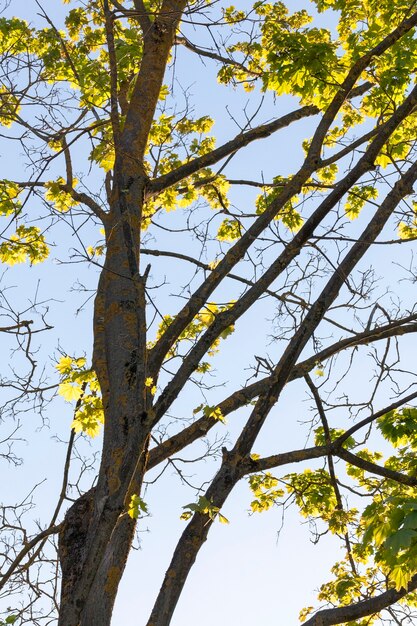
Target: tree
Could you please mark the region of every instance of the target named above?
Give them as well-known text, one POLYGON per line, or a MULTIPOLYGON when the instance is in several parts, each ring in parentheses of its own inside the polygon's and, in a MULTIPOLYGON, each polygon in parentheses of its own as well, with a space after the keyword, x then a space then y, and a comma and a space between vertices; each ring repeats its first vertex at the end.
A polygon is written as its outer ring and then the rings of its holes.
POLYGON ((60 497, 49 522, 26 526, 33 500, 2 506, 2 592, 6 602, 5 623, 57 623, 61 626, 108 626, 128 555, 147 508, 144 482, 151 469, 169 467, 191 486, 178 453, 186 460, 211 459, 209 481, 203 471, 192 504, 178 503, 185 524, 147 625, 168 626, 195 560, 216 521, 227 523, 223 508, 234 487, 244 479, 250 484, 253 514, 294 503, 311 525, 315 542, 328 532, 339 538, 344 552, 319 592, 320 605, 302 610, 301 619, 309 626, 337 624, 408 623, 417 604, 417 548, 415 376, 408 365, 410 340, 417 329, 417 315, 411 289, 399 289, 401 281, 416 282, 409 248, 417 236, 415 211, 417 92, 415 73, 417 10, 412 0, 314 0, 293 12, 281 3, 258 2, 237 9, 205 0, 92 0, 67 2, 64 25, 38 1, 36 22, 31 25, 6 6, 0 21, 1 61, 0 118, 4 140, 24 151, 22 174, 0 180, 2 224, 1 262, 7 265, 46 263, 54 236, 61 261, 83 263, 78 288, 99 276, 94 293, 94 346, 91 358, 63 347, 40 366, 36 340, 52 329, 45 305, 37 295, 24 313, 2 290, 3 336, 15 339, 11 373, 3 376, 3 418, 6 429, 4 461, 18 463, 16 434, 23 411, 37 411, 57 431, 48 406, 60 406, 59 395, 74 406, 60 497), (202 85, 214 79, 211 89, 247 95, 239 118, 232 112, 226 141, 216 146, 211 130, 214 102, 204 99, 204 115, 194 114, 192 92, 181 86, 181 77, 193 57, 201 60, 202 85), (294 380, 311 406, 307 427, 299 425, 297 447, 286 448, 284 421, 297 421, 292 415, 279 417, 283 391, 294 380), (256 451, 265 426, 275 434, 266 455, 256 451), (103 430, 99 463, 85 443, 103 430), (396 261, 396 291, 389 290, 390 276, 384 277, 387 262, 396 261), (249 146, 270 137, 266 157, 264 147, 248 162, 249 146), (233 360, 221 358, 230 341, 237 351, 233 360), (238 409, 245 416, 239 432, 233 422, 238 409), (232 433, 209 438, 212 433, 224 432, 227 416, 232 433), (71 227, 71 244, 66 240, 63 225, 71 227), (62 573, 58 600, 57 559, 62 573), (250 346, 250 332, 256 337, 256 353, 250 346), (22 603, 11 606, 17 592, 22 603), (231 139, 232 124, 241 124, 231 139))

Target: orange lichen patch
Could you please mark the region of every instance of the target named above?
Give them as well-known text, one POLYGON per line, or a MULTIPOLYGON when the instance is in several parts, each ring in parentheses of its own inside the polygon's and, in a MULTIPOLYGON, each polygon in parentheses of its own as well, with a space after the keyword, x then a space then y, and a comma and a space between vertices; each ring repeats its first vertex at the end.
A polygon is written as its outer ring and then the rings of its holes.
POLYGON ((114 493, 119 489, 121 482, 118 476, 112 471, 110 476, 108 477, 109 493, 109 494, 113 494, 114 493))
POLYGON ((121 483, 119 476, 119 470, 122 463, 123 457, 123 448, 117 448, 111 452, 111 456, 112 462, 107 471, 107 475, 110 494, 116 492, 119 488, 121 483))
POLYGON ((118 315, 120 312, 120 306, 118 302, 113 302, 107 307, 106 316, 107 320, 109 320, 114 316, 118 315))
POLYGON ((107 580, 105 586, 105 591, 108 595, 112 597, 115 593, 117 589, 118 583, 120 579, 121 571, 119 567, 114 566, 109 569, 107 576, 107 580))
POLYGON ((121 447, 114 449, 111 454, 114 465, 118 467, 120 466, 123 459, 123 449, 124 448, 121 447))
POLYGON ((128 403, 128 398, 127 394, 120 394, 119 399, 119 406, 122 407, 126 407, 128 403))

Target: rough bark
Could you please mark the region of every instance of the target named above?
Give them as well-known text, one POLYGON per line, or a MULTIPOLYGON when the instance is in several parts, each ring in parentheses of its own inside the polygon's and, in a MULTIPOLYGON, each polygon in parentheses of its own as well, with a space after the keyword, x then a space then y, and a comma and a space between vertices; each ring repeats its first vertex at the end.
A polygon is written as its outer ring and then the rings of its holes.
MULTIPOLYGON (((143 202, 147 180, 144 170, 143 158, 170 51, 182 12, 186 4, 184 0, 166 0, 157 19, 143 32, 144 55, 129 106, 123 131, 119 134, 117 104, 114 92, 112 96, 112 124, 116 128, 116 158, 109 210, 105 220, 106 242, 106 259, 98 287, 95 304, 93 364, 102 390, 105 421, 103 448, 97 486, 77 502, 67 513, 60 543, 63 580, 59 626, 109 626, 114 602, 134 533, 135 524, 126 513, 132 494, 139 493, 146 466, 150 428, 153 420, 151 395, 145 384, 147 369, 145 294, 146 273, 140 274, 140 237, 143 202)), ((106 3, 106 29, 113 87, 117 87, 117 69, 112 62, 113 33, 110 13, 106 3)))
MULTIPOLYGON (((78 575, 68 578, 63 566, 63 591, 60 624, 67 626, 91 624, 91 615, 95 615, 94 623, 101 626, 110 623, 111 610, 127 554, 114 549, 119 532, 114 532, 117 526, 130 526, 128 535, 132 535, 134 525, 123 521, 126 514, 126 501, 132 493, 130 489, 137 465, 145 466, 149 418, 148 413, 149 398, 144 383, 146 367, 146 323, 144 317, 144 284, 137 272, 137 255, 133 241, 126 244, 126 221, 119 211, 108 227, 108 249, 104 271, 106 275, 100 282, 100 289, 97 296, 97 311, 104 305, 104 320, 100 321, 98 331, 103 335, 96 338, 95 365, 101 387, 108 390, 104 401, 105 425, 103 450, 98 480, 89 509, 90 524, 82 525, 82 538, 78 533, 74 547, 70 536, 63 544, 78 562, 72 569, 78 575), (97 585, 105 581, 102 588, 100 604, 100 617, 97 613, 98 605, 97 585)), ((81 515, 83 510, 77 502, 72 511, 72 515, 81 515)))

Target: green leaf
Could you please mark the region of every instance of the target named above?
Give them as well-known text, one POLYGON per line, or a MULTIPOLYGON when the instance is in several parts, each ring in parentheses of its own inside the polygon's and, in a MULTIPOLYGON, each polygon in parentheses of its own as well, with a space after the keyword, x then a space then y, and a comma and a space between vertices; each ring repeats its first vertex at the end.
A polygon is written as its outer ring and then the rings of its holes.
POLYGON ((403 523, 402 528, 407 529, 413 529, 417 530, 417 511, 412 511, 412 512, 405 516, 403 523))
POLYGON ((226 420, 222 413, 220 408, 217 406, 207 406, 209 405, 203 407, 203 413, 205 416, 221 422, 224 424, 226 423, 226 420))
POLYGON ((410 580, 412 575, 409 570, 405 565, 396 565, 390 573, 390 579, 395 583, 395 587, 398 592, 402 589, 407 589, 407 586, 410 580))
POLYGON ((200 496, 196 503, 190 503, 182 507, 184 511, 179 518, 183 520, 189 520, 193 513, 199 513, 203 514, 208 515, 209 519, 213 521, 217 518, 222 524, 228 524, 229 522, 226 517, 220 514, 220 508, 216 506, 209 500, 204 496, 200 496))
POLYGON ((131 497, 130 503, 128 509, 128 515, 133 519, 138 519, 142 513, 146 514, 148 511, 147 505, 141 497, 135 494, 134 493, 131 497))
POLYGON ((221 224, 218 230, 217 235, 217 239, 220 241, 231 242, 236 240, 240 238, 242 234, 240 223, 236 220, 231 220, 227 217, 221 224))
POLYGON ((38 227, 20 225, 16 230, 15 234, 10 235, 7 240, 0 245, 0 261, 9 265, 24 263, 28 261, 32 264, 40 263, 46 259, 49 255, 49 248, 46 243, 43 235, 38 227))
POLYGON ((413 529, 406 528, 402 528, 388 538, 385 543, 384 547, 395 552, 398 552, 405 549, 409 547, 413 541, 413 540, 417 538, 417 531, 413 529))

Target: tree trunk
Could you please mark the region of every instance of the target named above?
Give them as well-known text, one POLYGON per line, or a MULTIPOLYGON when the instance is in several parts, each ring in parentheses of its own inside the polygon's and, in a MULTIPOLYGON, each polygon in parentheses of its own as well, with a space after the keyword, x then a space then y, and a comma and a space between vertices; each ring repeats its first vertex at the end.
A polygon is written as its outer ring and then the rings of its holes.
POLYGON ((152 419, 150 394, 145 384, 146 370, 146 333, 144 279, 139 275, 138 258, 142 191, 137 178, 120 176, 110 218, 106 226, 107 254, 95 302, 95 335, 93 363, 102 389, 105 424, 102 456, 97 486, 76 502, 67 513, 60 541, 60 555, 63 574, 61 608, 59 626, 109 626, 114 602, 134 533, 135 523, 126 515, 131 496, 139 493, 146 464, 149 432, 152 419))
MULTIPOLYGON (((112 113, 116 157, 115 161, 109 211, 105 220, 106 242, 106 260, 100 279, 95 303, 93 364, 102 390, 105 422, 103 448, 97 486, 73 505, 66 515, 60 546, 63 579, 59 626, 110 626, 112 609, 134 533, 135 523, 126 515, 132 494, 139 495, 147 461, 149 437, 153 423, 152 396, 146 384, 147 372, 145 274, 141 275, 139 270, 141 221, 147 178, 145 172, 144 157, 170 51, 186 0, 165 0, 159 16, 153 22, 146 18, 143 30, 144 50, 140 68, 122 130, 119 124, 116 104, 112 113)), ((112 29, 109 21, 107 27, 108 47, 112 45, 112 29)), ((117 103, 117 88, 113 93, 113 101, 117 103)), ((114 77, 118 68, 110 67, 114 77)))

